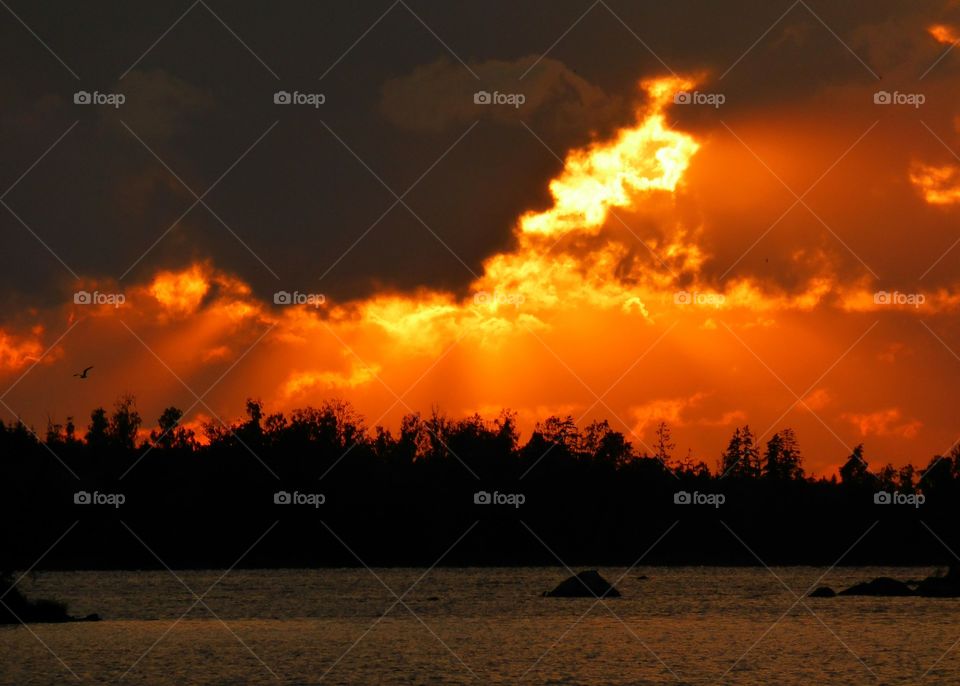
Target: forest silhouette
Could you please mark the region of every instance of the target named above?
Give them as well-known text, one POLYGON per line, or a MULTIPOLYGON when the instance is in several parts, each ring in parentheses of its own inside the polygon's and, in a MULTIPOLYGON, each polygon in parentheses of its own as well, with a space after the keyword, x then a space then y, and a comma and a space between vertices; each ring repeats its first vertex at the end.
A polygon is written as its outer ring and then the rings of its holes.
POLYGON ((838 479, 806 476, 800 439, 787 427, 760 441, 749 426, 737 427, 711 466, 698 455, 678 455, 667 423, 659 423, 652 445, 640 449, 604 420, 578 426, 572 417, 545 417, 525 441, 520 440, 516 414, 506 409, 490 422, 477 415, 454 420, 437 411, 404 415, 397 432, 370 426, 348 402, 337 400, 283 414, 267 414, 261 401, 247 400, 245 419, 229 424, 214 420, 195 430, 182 425, 183 411, 167 407, 152 429, 146 428, 132 397, 121 397, 112 409, 95 408, 85 425, 48 423, 45 435, 20 422, 0 423, 0 470, 2 474, 1 569, 26 568, 74 522, 79 522, 43 559, 41 568, 227 567, 236 563, 254 567, 383 565, 484 565, 631 564, 641 558, 647 564, 952 564, 960 488, 960 447, 929 459, 924 466, 871 468, 861 444, 843 462, 838 479))

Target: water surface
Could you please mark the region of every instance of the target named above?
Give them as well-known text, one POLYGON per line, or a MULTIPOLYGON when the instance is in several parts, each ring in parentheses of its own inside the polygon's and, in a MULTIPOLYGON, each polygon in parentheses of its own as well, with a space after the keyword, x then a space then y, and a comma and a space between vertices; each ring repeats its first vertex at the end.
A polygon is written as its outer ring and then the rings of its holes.
MULTIPOLYGON (((72 614, 100 613, 105 622, 0 628, 0 684, 126 683, 154 686, 192 684, 634 684, 960 684, 960 649, 951 649, 960 637, 960 599, 885 598, 796 599, 824 574, 825 568, 635 568, 617 584, 625 597, 598 604, 592 599, 548 599, 539 596, 568 575, 561 568, 374 569, 218 571, 177 571, 182 583, 169 572, 49 572, 22 584, 30 595, 68 600, 72 614), (204 598, 200 604, 185 585, 204 598)), ((838 588, 884 574, 904 579, 923 578, 931 569, 832 569, 821 583, 838 588)), ((611 582, 622 576, 626 569, 600 568, 611 582)))

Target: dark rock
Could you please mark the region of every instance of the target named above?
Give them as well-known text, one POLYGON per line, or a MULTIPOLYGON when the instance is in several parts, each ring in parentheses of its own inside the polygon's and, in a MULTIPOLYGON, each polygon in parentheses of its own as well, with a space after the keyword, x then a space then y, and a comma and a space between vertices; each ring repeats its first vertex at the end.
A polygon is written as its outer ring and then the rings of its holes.
POLYGON ((837 594, 832 588, 821 586, 816 589, 808 594, 808 597, 817 598, 831 598, 836 596, 837 594))
POLYGON ((0 624, 39 623, 47 623, 66 622, 75 620, 67 612, 67 608, 63 603, 47 600, 27 600, 17 589, 13 589, 8 594, 0 608, 0 624))
POLYGON ((960 597, 960 567, 955 566, 951 566, 946 575, 940 574, 934 574, 919 582, 915 593, 920 596, 925 597, 960 597))
POLYGON ((865 582, 857 584, 849 588, 839 592, 839 595, 848 596, 907 596, 914 595, 914 591, 905 583, 889 577, 879 577, 869 582, 865 582))
POLYGON ((93 614, 83 618, 74 617, 68 614, 66 604, 56 601, 43 599, 29 600, 13 583, 12 575, 8 572, 0 572, 0 588, 7 589, 0 605, 0 625, 40 623, 56 623, 80 621, 100 621, 99 615, 93 614))
POLYGON ((587 570, 565 580, 551 591, 544 592, 544 597, 585 597, 602 598, 620 597, 620 593, 595 570, 587 570))

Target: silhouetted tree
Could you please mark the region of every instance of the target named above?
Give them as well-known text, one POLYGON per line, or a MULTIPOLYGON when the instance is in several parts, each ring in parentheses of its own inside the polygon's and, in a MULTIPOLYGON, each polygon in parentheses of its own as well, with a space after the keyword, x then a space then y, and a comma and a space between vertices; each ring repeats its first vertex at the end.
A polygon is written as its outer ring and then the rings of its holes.
POLYGON ((863 485, 869 477, 868 462, 863 458, 864 448, 862 443, 856 446, 844 465, 840 469, 841 482, 845 484, 863 485))
POLYGON ((918 481, 918 485, 925 493, 946 498, 956 495, 958 479, 958 465, 960 465, 960 445, 953 447, 947 455, 935 456, 928 464, 926 469, 918 481))
POLYGON ((91 418, 85 438, 86 444, 92 451, 96 453, 104 450, 108 443, 110 426, 105 409, 101 407, 97 407, 91 413, 91 418))
POLYGON ((54 422, 49 416, 47 426, 45 441, 47 445, 52 447, 61 445, 65 443, 65 438, 63 434, 63 426, 54 422))
POLYGON ((116 402, 114 412, 110 419, 108 433, 110 443, 120 450, 133 450, 142 420, 135 407, 135 400, 132 395, 123 396, 116 402))
POLYGON ((540 433, 548 443, 554 444, 569 453, 573 453, 580 440, 579 431, 572 417, 568 415, 562 419, 553 415, 536 426, 536 431, 540 433))
POLYGON ((798 440, 793 429, 788 427, 781 432, 782 442, 782 460, 789 478, 798 480, 804 478, 803 459, 798 440))
POLYGON ((632 457, 632 446, 625 438, 622 433, 614 431, 610 426, 607 420, 593 422, 587 426, 581 436, 580 447, 580 458, 594 463, 613 468, 622 465, 632 457))
POLYGON ((512 455, 516 452, 519 441, 519 431, 517 425, 517 413, 506 409, 501 411, 499 415, 494 421, 494 425, 496 429, 499 453, 505 455, 512 455))
POLYGON ((365 439, 366 429, 362 416, 356 410, 351 403, 341 400, 333 400, 324 403, 323 409, 333 420, 336 432, 336 436, 339 446, 344 449, 365 439))
POLYGON ((724 452, 722 453, 719 465, 719 472, 721 476, 732 475, 738 473, 742 456, 742 444, 740 428, 736 427, 732 435, 724 452))
POLYGON ((760 476, 761 470, 759 449, 756 445, 754 436, 750 430, 749 425, 745 425, 741 432, 741 459, 740 464, 742 465, 743 475, 752 478, 756 478, 760 476))
POLYGON ((431 446, 430 437, 419 412, 404 415, 401 420, 400 433, 398 441, 398 448, 402 461, 410 463, 424 459, 428 456, 431 446))
POLYGON ((166 449, 191 450, 195 444, 195 436, 193 431, 180 426, 183 413, 180 409, 171 406, 165 409, 158 420, 158 431, 151 431, 150 440, 157 448, 166 449))
POLYGON ((915 467, 911 464, 907 464, 899 469, 897 481, 899 490, 909 493, 913 493, 916 489, 916 472, 915 467))
POLYGON ((877 480, 882 489, 887 490, 893 490, 897 489, 898 483, 898 470, 890 463, 881 468, 877 476, 877 480))
POLYGON ((666 465, 670 463, 672 459, 672 451, 676 446, 673 442, 669 425, 664 421, 660 421, 657 426, 656 435, 655 452, 654 457, 666 465))
POLYGON ((254 446, 250 449, 256 449, 262 444, 263 434, 263 428, 261 422, 263 415, 263 406, 261 401, 252 399, 247 399, 246 404, 246 413, 249 420, 240 426, 233 429, 231 433, 249 446, 254 446))
POLYGON ((721 474, 746 478, 757 478, 761 473, 759 451, 755 445, 754 437, 748 425, 741 428, 736 428, 728 444, 727 448, 722 455, 720 464, 721 474))
POLYGON ((764 477, 779 480, 798 480, 803 478, 802 459, 797 439, 792 429, 786 428, 781 432, 775 433, 767 443, 762 464, 761 472, 764 477))
POLYGON ((66 425, 65 430, 65 442, 69 445, 75 444, 77 440, 75 436, 75 432, 76 428, 74 424, 72 416, 68 416, 66 425))
POLYGON ((453 429, 453 423, 435 406, 431 411, 431 415, 423 423, 423 427, 426 432, 428 445, 427 460, 444 460, 452 456, 452 452, 449 446, 450 439, 453 429))

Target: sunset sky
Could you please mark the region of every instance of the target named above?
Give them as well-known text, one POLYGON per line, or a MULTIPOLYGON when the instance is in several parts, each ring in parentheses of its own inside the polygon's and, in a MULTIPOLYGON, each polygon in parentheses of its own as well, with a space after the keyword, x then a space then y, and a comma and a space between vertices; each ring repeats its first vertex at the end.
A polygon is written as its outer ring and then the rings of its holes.
POLYGON ((1 25, 0 195, 0 413, 43 430, 49 418, 86 425, 90 409, 133 393, 148 430, 166 405, 189 409, 186 422, 240 417, 246 397, 261 398, 269 411, 286 411, 335 397, 350 400, 372 425, 396 428, 403 413, 437 407, 454 417, 516 409, 526 439, 535 420, 568 413, 583 424, 605 417, 643 452, 661 418, 672 425, 677 446, 713 466, 733 427, 746 423, 765 440, 784 425, 796 428, 810 471, 829 475, 861 441, 871 465, 922 463, 952 447, 960 435, 955 389, 960 381, 960 53, 960 4, 952 0, 730 3, 536 2, 429 3, 409 0, 330 6, 289 2, 264 17, 257 2, 75 5, 52 12, 41 3, 12 2, 1 25), (123 95, 123 104, 77 104, 76 92, 123 95), (321 102, 276 104, 278 91, 323 96, 321 102), (303 304, 276 303, 279 292, 302 295, 303 304), (102 304, 76 302, 79 291, 99 295, 102 304), (502 102, 484 103, 478 92, 496 93, 502 102), (72 376, 92 364, 88 380, 72 376))

